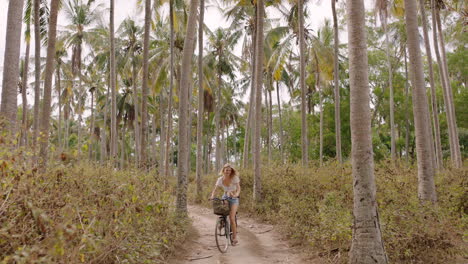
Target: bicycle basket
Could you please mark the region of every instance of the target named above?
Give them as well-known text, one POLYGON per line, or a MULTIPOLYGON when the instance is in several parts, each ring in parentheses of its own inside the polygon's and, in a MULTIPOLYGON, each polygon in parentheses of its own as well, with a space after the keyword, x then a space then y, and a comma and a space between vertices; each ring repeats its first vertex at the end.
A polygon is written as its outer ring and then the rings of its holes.
POLYGON ((214 214, 219 215, 229 215, 230 210, 228 201, 226 200, 213 200, 213 208, 214 214))

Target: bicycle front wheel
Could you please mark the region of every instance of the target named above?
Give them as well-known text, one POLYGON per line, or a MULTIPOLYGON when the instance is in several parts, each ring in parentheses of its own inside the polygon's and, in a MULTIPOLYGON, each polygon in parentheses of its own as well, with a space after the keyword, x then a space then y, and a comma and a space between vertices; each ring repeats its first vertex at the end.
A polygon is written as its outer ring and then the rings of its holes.
POLYGON ((229 229, 229 225, 226 219, 220 218, 217 221, 215 231, 215 238, 217 247, 220 252, 225 253, 226 253, 229 246, 229 235, 230 231, 229 229))

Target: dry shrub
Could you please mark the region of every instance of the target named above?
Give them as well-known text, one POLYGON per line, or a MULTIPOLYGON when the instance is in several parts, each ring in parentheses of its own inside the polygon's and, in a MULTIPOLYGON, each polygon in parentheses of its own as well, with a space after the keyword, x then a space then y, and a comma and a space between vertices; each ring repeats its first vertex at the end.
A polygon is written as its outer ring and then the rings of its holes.
POLYGON ((161 189, 161 184, 155 179, 154 174, 145 173, 135 170, 127 170, 117 171, 111 168, 88 164, 65 165, 51 164, 52 169, 43 174, 34 173, 35 169, 25 169, 17 160, 23 160, 22 153, 11 154, 7 153, 0 153, 1 160, 0 199, 0 263, 162 263, 174 248, 174 244, 184 238, 186 222, 176 217, 173 208, 173 198, 171 194, 161 189))
MULTIPOLYGON (((352 237, 351 233, 353 197, 351 166, 347 164, 341 166, 331 163, 321 168, 311 168, 304 171, 297 165, 272 165, 262 170, 263 201, 256 206, 252 201, 253 174, 251 170, 240 170, 242 192, 241 197, 240 217, 247 215, 278 225, 286 235, 303 245, 313 255, 328 259, 329 263, 346 263, 352 237)), ((466 247, 463 247, 463 230, 467 230, 467 194, 466 187, 468 169, 450 170, 436 176, 436 185, 439 200, 437 205, 421 204, 417 197, 417 168, 397 169, 384 162, 376 165, 377 195, 382 232, 387 253, 392 263, 448 263, 457 255, 466 255, 466 247)), ((204 178, 204 197, 208 198, 217 175, 209 175, 204 178)), ((195 184, 193 181, 190 187, 191 200, 195 199, 195 184)), ((211 206, 205 200, 204 205, 211 206)))

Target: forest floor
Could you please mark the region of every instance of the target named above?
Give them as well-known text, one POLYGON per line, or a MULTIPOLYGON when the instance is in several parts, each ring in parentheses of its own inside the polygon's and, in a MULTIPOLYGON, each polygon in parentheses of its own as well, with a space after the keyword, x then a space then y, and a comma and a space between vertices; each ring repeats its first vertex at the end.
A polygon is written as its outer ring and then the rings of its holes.
POLYGON ((238 236, 239 244, 235 246, 230 246, 227 253, 222 254, 217 250, 214 234, 214 230, 216 221, 216 217, 210 209, 192 205, 189 208, 189 216, 192 222, 192 226, 186 241, 176 252, 178 252, 169 263, 183 264, 183 263, 206 264, 253 264, 288 263, 292 264, 309 263, 314 263, 314 260, 307 259, 299 247, 292 247, 289 242, 281 236, 274 226, 266 224, 259 223, 252 219, 244 217, 240 211, 238 221, 239 227, 238 236))

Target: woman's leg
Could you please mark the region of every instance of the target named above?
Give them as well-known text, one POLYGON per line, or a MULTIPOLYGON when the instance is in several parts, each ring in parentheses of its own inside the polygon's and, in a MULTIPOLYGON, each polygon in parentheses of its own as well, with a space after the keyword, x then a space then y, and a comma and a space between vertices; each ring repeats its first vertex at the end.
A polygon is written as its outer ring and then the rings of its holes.
POLYGON ((239 206, 240 205, 232 203, 231 206, 229 218, 230 218, 231 229, 233 233, 233 240, 236 240, 237 236, 237 225, 235 219, 235 217, 239 206))

